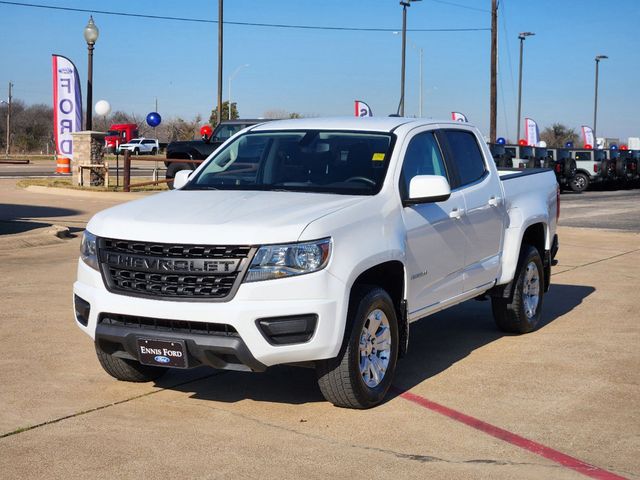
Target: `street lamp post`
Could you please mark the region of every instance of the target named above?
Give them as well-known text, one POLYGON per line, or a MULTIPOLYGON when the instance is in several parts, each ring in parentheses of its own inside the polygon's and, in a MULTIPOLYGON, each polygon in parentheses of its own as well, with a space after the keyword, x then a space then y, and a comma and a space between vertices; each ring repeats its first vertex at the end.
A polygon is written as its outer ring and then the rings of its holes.
POLYGON ((85 130, 92 130, 92 87, 93 65, 93 53, 94 47, 99 35, 99 31, 93 20, 91 15, 89 21, 84 30, 84 37, 87 43, 88 51, 87 95, 87 102, 86 115, 85 130))
MULTIPOLYGON (((423 48, 417 46, 408 36, 407 39, 413 48, 417 50, 419 54, 419 96, 418 115, 420 119, 423 115, 423 48)), ((396 35, 400 34, 402 32, 394 31, 393 34, 396 35)))
POLYGON ((409 7, 412 2, 421 1, 419 0, 403 0, 398 3, 403 7, 403 16, 402 39, 401 73, 401 83, 400 100, 398 108, 398 115, 404 116, 404 112, 405 72, 406 46, 406 25, 407 7, 409 7))
POLYGON ((232 110, 232 106, 231 87, 233 78, 237 75, 242 68, 250 67, 249 66, 249 64, 245 64, 236 68, 233 73, 229 76, 228 83, 228 93, 229 97, 228 104, 228 119, 230 120, 232 119, 232 115, 231 110, 232 110))
POLYGON ((595 89, 594 110, 593 131, 594 141, 597 145, 597 116, 598 94, 598 88, 599 66, 599 62, 604 59, 608 59, 608 56, 604 55, 597 55, 595 58, 595 89))
POLYGON ((524 41, 526 37, 536 35, 532 32, 521 32, 518 37, 520 41, 520 49, 519 72, 519 78, 518 101, 517 123, 516 140, 517 141, 520 135, 521 108, 522 81, 523 55, 523 49, 524 41))

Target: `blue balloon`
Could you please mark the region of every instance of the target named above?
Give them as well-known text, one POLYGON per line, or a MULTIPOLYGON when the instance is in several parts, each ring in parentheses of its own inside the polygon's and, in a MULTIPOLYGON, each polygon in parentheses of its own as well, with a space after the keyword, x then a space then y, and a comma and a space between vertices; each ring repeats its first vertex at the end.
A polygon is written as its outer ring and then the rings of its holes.
POLYGON ((574 147, 574 143, 570 141, 568 142, 566 142, 565 147, 568 148, 572 148, 574 147))
POLYGON ((498 137, 496 141, 497 144, 502 145, 506 144, 506 139, 502 137, 498 137))
POLYGON ((161 115, 156 112, 151 112, 147 115, 146 120, 147 124, 152 127, 157 127, 161 122, 161 115))
POLYGON ((615 144, 611 144, 610 147, 611 150, 617 150, 618 146, 615 144))

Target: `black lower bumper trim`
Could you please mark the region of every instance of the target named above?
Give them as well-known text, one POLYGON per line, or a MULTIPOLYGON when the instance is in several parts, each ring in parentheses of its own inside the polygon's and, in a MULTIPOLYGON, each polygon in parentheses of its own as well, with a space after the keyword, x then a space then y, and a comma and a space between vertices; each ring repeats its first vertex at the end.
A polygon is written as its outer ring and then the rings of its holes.
POLYGON ((266 366, 255 359, 244 342, 239 336, 205 335, 169 332, 117 326, 105 324, 98 324, 96 329, 95 340, 104 352, 117 356, 137 360, 137 338, 147 338, 163 340, 184 340, 187 351, 189 368, 204 365, 220 369, 260 372, 266 370, 266 366))

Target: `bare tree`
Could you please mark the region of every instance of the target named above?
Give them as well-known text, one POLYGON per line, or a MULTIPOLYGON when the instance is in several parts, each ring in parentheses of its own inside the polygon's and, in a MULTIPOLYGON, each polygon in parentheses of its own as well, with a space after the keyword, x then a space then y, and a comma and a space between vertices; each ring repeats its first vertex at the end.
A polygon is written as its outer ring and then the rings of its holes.
POLYGON ((545 141, 548 147, 557 148, 564 147, 567 142, 571 142, 575 143, 578 139, 578 135, 575 130, 560 123, 555 123, 550 127, 546 127, 540 135, 541 140, 545 141))

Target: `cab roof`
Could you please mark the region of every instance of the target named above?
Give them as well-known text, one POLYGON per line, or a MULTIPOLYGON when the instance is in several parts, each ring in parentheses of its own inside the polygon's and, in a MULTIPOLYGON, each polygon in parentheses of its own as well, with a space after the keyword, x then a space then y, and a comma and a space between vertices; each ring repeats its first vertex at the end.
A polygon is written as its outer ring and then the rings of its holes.
POLYGON ((251 131, 296 130, 336 130, 359 131, 382 132, 390 132, 402 125, 411 124, 416 126, 429 125, 440 125, 473 126, 468 123, 457 122, 450 120, 439 120, 419 118, 395 117, 360 117, 350 116, 348 117, 325 117, 294 119, 276 120, 260 124, 252 128, 251 131))

